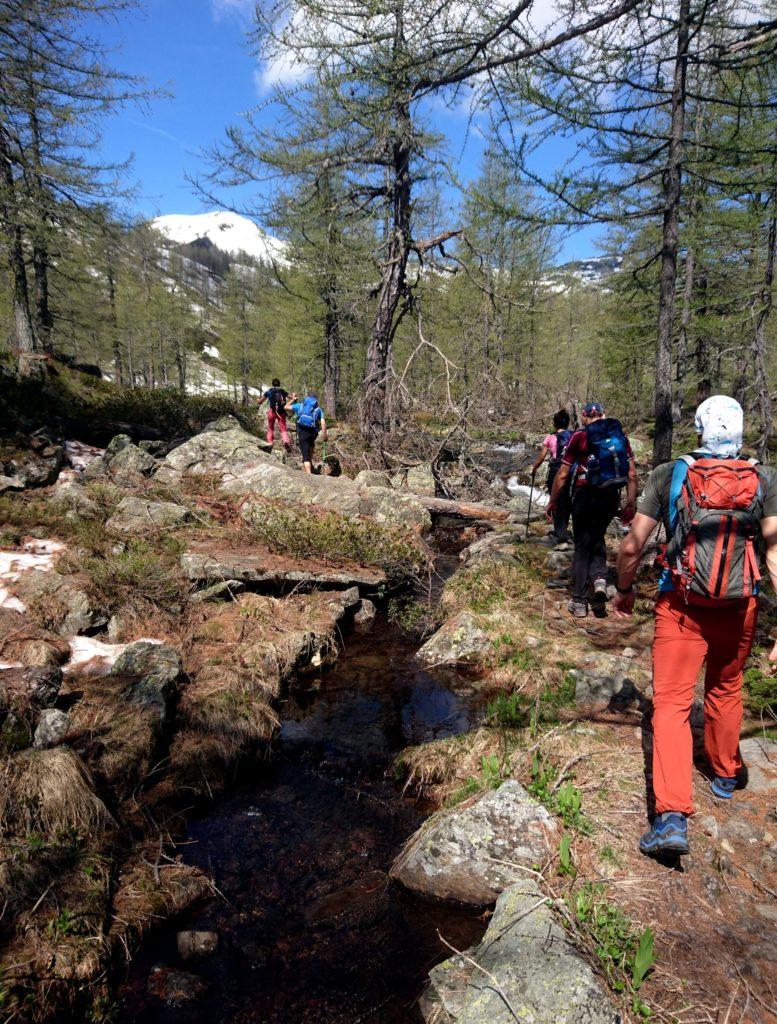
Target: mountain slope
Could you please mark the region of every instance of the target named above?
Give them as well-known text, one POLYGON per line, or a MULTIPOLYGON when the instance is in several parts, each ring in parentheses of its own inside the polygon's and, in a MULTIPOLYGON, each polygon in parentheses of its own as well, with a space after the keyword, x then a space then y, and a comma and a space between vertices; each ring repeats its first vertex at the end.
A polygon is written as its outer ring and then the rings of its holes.
POLYGON ((286 246, 284 242, 267 233, 246 217, 230 212, 213 211, 201 214, 170 214, 153 219, 152 226, 173 244, 185 245, 200 239, 206 239, 223 252, 235 257, 243 253, 263 263, 269 263, 273 261, 285 263, 286 246))

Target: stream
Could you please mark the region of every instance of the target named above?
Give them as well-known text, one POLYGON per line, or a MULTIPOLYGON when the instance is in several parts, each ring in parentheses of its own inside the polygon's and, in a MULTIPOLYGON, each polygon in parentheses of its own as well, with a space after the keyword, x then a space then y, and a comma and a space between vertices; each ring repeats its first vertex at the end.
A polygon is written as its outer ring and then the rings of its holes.
POLYGON ((459 950, 480 939, 486 927, 479 910, 421 901, 388 881, 387 873, 400 848, 432 810, 405 796, 393 773, 393 757, 405 746, 466 731, 477 713, 472 681, 455 673, 423 670, 413 657, 419 643, 379 616, 372 633, 347 636, 339 662, 329 671, 293 682, 279 709, 282 725, 271 763, 256 766, 255 777, 204 816, 189 823, 187 841, 178 848, 185 861, 209 871, 222 895, 155 932, 131 966, 121 993, 122 1022, 144 1024, 239 1024, 415 1024, 421 1020, 416 1004, 430 967, 450 954, 440 935, 459 950), (218 932, 219 948, 207 957, 184 964, 176 949, 176 932, 187 929, 218 932), (191 1000, 170 998, 170 969, 195 973, 206 986, 191 1000))

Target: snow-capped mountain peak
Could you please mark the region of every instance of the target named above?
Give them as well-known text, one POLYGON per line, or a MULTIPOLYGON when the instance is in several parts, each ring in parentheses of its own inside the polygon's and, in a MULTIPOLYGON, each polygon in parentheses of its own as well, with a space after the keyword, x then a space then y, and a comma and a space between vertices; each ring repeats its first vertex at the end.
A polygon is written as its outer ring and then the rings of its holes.
POLYGON ((185 245, 200 239, 206 239, 223 252, 235 257, 243 253, 263 263, 285 262, 286 244, 264 231, 248 218, 231 212, 215 211, 201 214, 169 214, 153 219, 152 226, 173 244, 185 245))

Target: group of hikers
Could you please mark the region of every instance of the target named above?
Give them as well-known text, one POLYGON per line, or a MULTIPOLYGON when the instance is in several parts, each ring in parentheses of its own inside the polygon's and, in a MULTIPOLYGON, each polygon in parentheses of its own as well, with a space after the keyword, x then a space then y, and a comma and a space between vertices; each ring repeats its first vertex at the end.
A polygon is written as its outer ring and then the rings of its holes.
POLYGON ((257 403, 260 408, 267 401, 268 407, 266 440, 271 446, 274 442, 276 425, 279 431, 281 440, 287 452, 291 451, 291 444, 286 415, 292 413, 296 416, 297 441, 302 459, 304 471, 309 474, 313 473, 313 461, 315 442, 320 434, 325 443, 327 439, 327 427, 324 414, 315 395, 311 393, 300 400, 295 392, 289 393, 282 387, 279 378, 273 378, 271 387, 264 392, 257 403))
MULTIPOLYGON (((655 811, 650 828, 639 840, 642 852, 654 856, 689 853, 687 819, 693 814, 692 781, 693 747, 690 718, 697 678, 705 662, 704 743, 712 770, 711 791, 720 800, 730 800, 747 779, 738 744, 743 714, 742 690, 744 666, 752 648, 757 620, 760 566, 764 560, 773 585, 777 589, 777 471, 743 456, 743 408, 731 397, 719 395, 704 400, 695 413, 698 442, 693 451, 652 470, 638 498, 638 477, 633 449, 618 420, 607 416, 600 402, 588 402, 581 411, 582 427, 571 432, 569 414, 563 409, 553 417, 553 431, 544 438, 531 478, 549 457, 547 518, 553 523, 547 542, 563 550, 574 542, 572 594, 567 609, 573 618, 604 617, 608 600, 615 618, 628 619, 634 612, 636 575, 645 549, 660 524, 667 540, 658 559, 661 570, 655 613, 653 651, 653 788, 655 811), (608 580, 606 533, 616 516, 628 532, 621 542, 612 579, 608 580)), ((326 421, 314 395, 287 394, 276 377, 258 404, 268 403, 267 440, 272 445, 277 425, 283 445, 290 449, 287 413, 296 415, 298 441, 305 471, 311 473, 315 441, 320 432, 326 441, 326 421)), ((769 658, 777 662, 777 641, 769 658)))
MULTIPOLYGON (((704 745, 712 769, 711 790, 717 799, 728 800, 748 781, 739 746, 743 710, 742 691, 744 667, 752 647, 756 627, 761 564, 764 560, 773 585, 777 590, 777 471, 743 456, 743 408, 731 397, 720 395, 704 400, 695 413, 696 446, 693 451, 652 470, 638 499, 638 479, 633 451, 618 419, 606 417, 601 403, 591 401, 582 409, 582 428, 571 433, 569 414, 563 410, 554 415, 554 432, 546 436, 531 475, 550 457, 548 517, 552 524, 549 542, 561 548, 568 546, 570 515, 574 540, 573 585, 568 610, 573 617, 604 616, 608 599, 615 617, 629 619, 634 612, 636 575, 645 549, 660 523, 667 539, 658 560, 661 570, 656 604, 653 649, 653 789, 655 812, 650 829, 640 839, 641 852, 654 856, 688 854, 688 818, 693 814, 692 781, 693 747, 690 717, 698 675, 705 664, 704 745), (617 515, 628 532, 620 543, 613 582, 607 583, 606 530, 617 515)), ((769 659, 777 661, 777 642, 769 659)))

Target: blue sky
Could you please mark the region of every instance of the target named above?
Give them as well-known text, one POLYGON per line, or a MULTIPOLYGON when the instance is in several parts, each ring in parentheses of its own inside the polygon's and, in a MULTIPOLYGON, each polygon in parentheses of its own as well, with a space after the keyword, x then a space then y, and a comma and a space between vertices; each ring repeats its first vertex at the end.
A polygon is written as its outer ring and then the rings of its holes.
MULTIPOLYGON (((147 111, 132 107, 113 113, 103 124, 103 150, 108 159, 120 161, 133 154, 132 175, 138 190, 132 205, 137 213, 146 216, 169 213, 195 213, 210 208, 197 197, 187 179, 204 169, 203 150, 223 137, 224 127, 260 101, 263 95, 260 68, 245 46, 250 0, 140 0, 138 8, 99 28, 99 34, 114 50, 113 63, 124 71, 144 77, 150 86, 168 90, 171 97, 151 100, 147 111)), ((467 119, 460 110, 447 111, 441 104, 433 104, 433 127, 449 138, 449 157, 463 181, 477 174, 483 144, 477 132, 468 131, 467 119)), ((585 231, 567 239, 562 249, 562 258, 577 258, 594 254, 593 232, 585 231)), ((552 160, 555 152, 552 146, 545 159, 552 160)))

